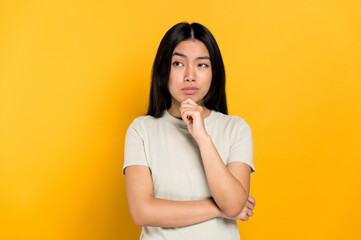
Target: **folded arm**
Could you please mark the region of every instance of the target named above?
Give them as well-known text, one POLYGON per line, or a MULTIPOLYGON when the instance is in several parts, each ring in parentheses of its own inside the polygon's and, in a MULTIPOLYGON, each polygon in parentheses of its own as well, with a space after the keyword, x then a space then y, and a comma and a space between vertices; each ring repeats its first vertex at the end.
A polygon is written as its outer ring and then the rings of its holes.
POLYGON ((249 165, 241 162, 235 162, 231 163, 226 166, 222 160, 210 136, 209 135, 196 139, 199 147, 208 184, 212 195, 218 207, 229 217, 235 217, 240 213, 247 202, 249 196, 250 180, 250 175, 251 169, 249 165))
POLYGON ((174 227, 178 227, 185 226, 201 222, 223 216, 221 211, 216 204, 213 199, 189 201, 176 201, 154 198, 153 191, 153 184, 149 168, 145 166, 133 165, 135 166, 130 166, 125 169, 127 198, 131 216, 136 225, 141 226, 174 227))

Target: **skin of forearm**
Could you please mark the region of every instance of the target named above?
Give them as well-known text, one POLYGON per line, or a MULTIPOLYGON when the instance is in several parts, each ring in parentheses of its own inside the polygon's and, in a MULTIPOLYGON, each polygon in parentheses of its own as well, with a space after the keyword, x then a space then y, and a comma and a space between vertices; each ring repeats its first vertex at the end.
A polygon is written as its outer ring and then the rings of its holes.
POLYGON ((216 204, 213 199, 200 200, 188 201, 175 201, 163 199, 155 198, 151 197, 146 201, 137 209, 136 218, 133 217, 134 222, 139 226, 169 227, 181 227, 190 225, 198 223, 218 217, 223 216, 221 211, 216 204))
POLYGON ((248 197, 246 191, 242 185, 232 174, 225 165, 220 156, 210 136, 207 135, 200 138, 196 139, 199 147, 205 171, 208 184, 213 198, 220 209, 229 217, 233 217, 239 214, 243 208, 247 201, 248 197))

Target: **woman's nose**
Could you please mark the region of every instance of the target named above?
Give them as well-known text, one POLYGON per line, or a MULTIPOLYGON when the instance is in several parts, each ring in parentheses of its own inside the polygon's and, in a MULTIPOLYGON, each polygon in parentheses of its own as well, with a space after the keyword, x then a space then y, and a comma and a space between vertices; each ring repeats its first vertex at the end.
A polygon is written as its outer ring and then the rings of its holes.
POLYGON ((191 82, 195 81, 195 76, 194 69, 191 67, 187 67, 186 72, 184 77, 185 81, 191 82))

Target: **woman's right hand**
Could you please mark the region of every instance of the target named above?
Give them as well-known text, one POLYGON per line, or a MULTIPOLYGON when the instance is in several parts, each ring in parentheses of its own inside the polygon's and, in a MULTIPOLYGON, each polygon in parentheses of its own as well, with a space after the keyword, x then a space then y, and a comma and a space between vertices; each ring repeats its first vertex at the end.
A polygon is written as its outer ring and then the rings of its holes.
POLYGON ((254 198, 251 196, 249 196, 247 201, 241 212, 236 216, 232 218, 228 217, 227 217, 223 212, 221 217, 236 220, 247 221, 253 214, 253 210, 255 206, 255 198, 254 198))

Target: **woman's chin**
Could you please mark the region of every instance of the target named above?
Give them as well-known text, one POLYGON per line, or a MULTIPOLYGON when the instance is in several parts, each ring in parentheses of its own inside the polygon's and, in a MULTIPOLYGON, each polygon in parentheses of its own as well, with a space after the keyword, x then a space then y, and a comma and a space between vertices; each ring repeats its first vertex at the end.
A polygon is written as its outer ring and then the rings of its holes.
POLYGON ((193 101, 199 105, 203 105, 203 99, 201 98, 198 97, 200 96, 192 95, 188 94, 190 95, 183 95, 178 98, 172 100, 175 100, 180 104, 185 101, 185 100, 189 98, 193 101))

